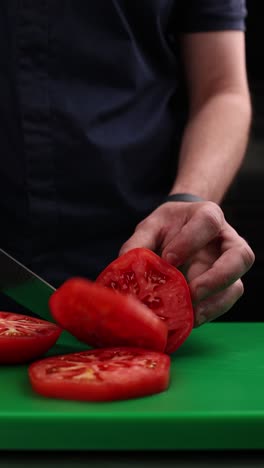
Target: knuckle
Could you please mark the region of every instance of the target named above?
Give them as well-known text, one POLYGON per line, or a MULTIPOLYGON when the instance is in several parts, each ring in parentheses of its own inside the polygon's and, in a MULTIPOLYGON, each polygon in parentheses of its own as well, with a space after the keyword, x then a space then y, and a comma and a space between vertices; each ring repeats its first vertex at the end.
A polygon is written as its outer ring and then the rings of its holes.
POLYGON ((216 203, 209 201, 202 205, 200 209, 200 213, 204 218, 206 222, 207 226, 209 226, 212 231, 217 234, 222 228, 224 221, 224 215, 222 210, 216 203))
POLYGON ((138 223, 135 228, 135 231, 143 227, 149 223, 150 216, 147 217, 143 219, 139 222, 138 223))
POLYGON ((240 280, 236 281, 233 286, 236 288, 236 294, 237 298, 240 298, 244 293, 244 286, 242 281, 240 280))
POLYGON ((224 290, 233 290, 236 294, 237 292, 238 297, 243 294, 244 290, 244 286, 242 281, 241 278, 242 274, 238 276, 239 275, 232 276, 230 272, 227 276, 223 276, 222 278, 221 285, 221 289, 224 290))
POLYGON ((135 233, 136 232, 142 229, 143 230, 151 230, 154 225, 156 224, 155 220, 153 216, 148 216, 148 217, 144 219, 138 223, 135 229, 135 233))
POLYGON ((249 270, 253 264, 255 260, 255 255, 254 253, 248 244, 245 242, 241 248, 241 254, 246 270, 249 270))

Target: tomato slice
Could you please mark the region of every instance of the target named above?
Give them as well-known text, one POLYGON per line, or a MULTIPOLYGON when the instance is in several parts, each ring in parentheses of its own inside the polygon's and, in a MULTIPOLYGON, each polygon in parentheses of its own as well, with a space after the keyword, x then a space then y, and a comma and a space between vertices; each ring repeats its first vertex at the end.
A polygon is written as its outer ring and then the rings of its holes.
POLYGON ((65 281, 52 295, 49 302, 51 313, 57 323, 81 341, 89 345, 96 347, 119 346, 135 346, 158 351, 164 351, 166 345, 168 329, 149 308, 133 297, 127 297, 110 290, 101 285, 83 278, 76 277, 65 281))
POLYGON ((55 344, 61 333, 61 328, 57 325, 50 322, 24 315, 0 311, 0 364, 18 364, 27 362, 40 357, 46 352, 55 344))
POLYGON ((167 389, 169 382, 170 360, 169 356, 162 353, 131 347, 116 347, 112 348, 98 349, 51 357, 35 362, 29 366, 29 377, 33 390, 46 397, 74 400, 93 401, 107 401, 120 400, 140 397, 161 392, 167 389))
POLYGON ((120 293, 136 296, 140 301, 154 312, 168 326, 168 339, 165 351, 170 354, 182 345, 192 331, 194 319, 193 308, 188 284, 183 274, 176 268, 169 264, 153 252, 144 248, 136 248, 129 251, 115 260, 106 267, 97 278, 96 282, 114 290, 120 293))

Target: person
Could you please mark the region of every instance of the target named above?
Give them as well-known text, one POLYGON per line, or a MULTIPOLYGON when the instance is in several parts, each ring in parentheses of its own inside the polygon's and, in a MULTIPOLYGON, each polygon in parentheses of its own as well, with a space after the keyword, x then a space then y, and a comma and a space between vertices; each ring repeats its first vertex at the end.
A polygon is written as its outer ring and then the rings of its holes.
POLYGON ((193 0, 188 2, 180 0, 99 0, 95 2, 46 0, 2 0, 0 7, 0 101, 1 247, 56 287, 71 276, 84 276, 93 280, 116 257, 135 247, 147 247, 175 266, 181 268, 188 280, 194 306, 196 326, 214 319, 229 310, 243 294, 242 276, 254 265, 254 254, 248 243, 226 220, 221 204, 243 161, 249 137, 252 113, 245 58, 246 3, 242 0, 193 0))

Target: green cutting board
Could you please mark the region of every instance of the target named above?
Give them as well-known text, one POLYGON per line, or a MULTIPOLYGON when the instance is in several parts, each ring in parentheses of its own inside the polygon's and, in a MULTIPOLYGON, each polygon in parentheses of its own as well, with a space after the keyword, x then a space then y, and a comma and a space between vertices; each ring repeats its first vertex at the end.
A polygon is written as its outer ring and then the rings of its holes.
MULTIPOLYGON (((170 387, 166 392, 156 395, 127 401, 107 403, 88 403, 46 399, 34 393, 30 385, 27 374, 27 366, 0 367, 0 449, 51 450, 113 450, 239 449, 264 449, 264 323, 217 323, 209 324, 194 330, 183 346, 172 356, 171 379, 170 387)), ((52 350, 53 354, 75 351, 84 347, 73 340, 72 345, 66 348, 59 344, 52 350)))

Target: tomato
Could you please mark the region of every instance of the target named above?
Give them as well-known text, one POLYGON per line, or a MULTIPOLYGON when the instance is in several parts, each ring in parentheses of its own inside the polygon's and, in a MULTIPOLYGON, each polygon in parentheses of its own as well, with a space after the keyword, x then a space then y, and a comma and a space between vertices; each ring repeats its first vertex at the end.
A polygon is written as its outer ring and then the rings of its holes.
POLYGON ((51 313, 57 323, 81 341, 89 345, 96 347, 119 346, 134 346, 141 347, 158 351, 164 351, 166 345, 168 329, 165 324, 161 323, 155 314, 134 297, 127 297, 110 290, 101 285, 83 278, 76 277, 65 281, 51 296, 49 303, 51 313))
POLYGON ((96 280, 96 282, 120 293, 135 296, 146 306, 152 310, 168 326, 168 339, 165 351, 170 354, 182 345, 192 331, 194 319, 193 308, 188 284, 183 274, 176 268, 169 264, 153 252, 144 248, 136 248, 129 251, 112 262, 103 270, 96 280))
POLYGON ((46 397, 88 401, 110 401, 134 398, 157 393, 164 391, 169 386, 170 357, 166 354, 132 347, 114 347, 97 349, 52 357, 35 362, 29 366, 29 377, 33 390, 46 397))
POLYGON ((0 312, 0 364, 17 364, 26 362, 38 358, 51 348, 55 344, 61 333, 61 328, 57 325, 50 322, 24 315, 7 312, 0 312))

